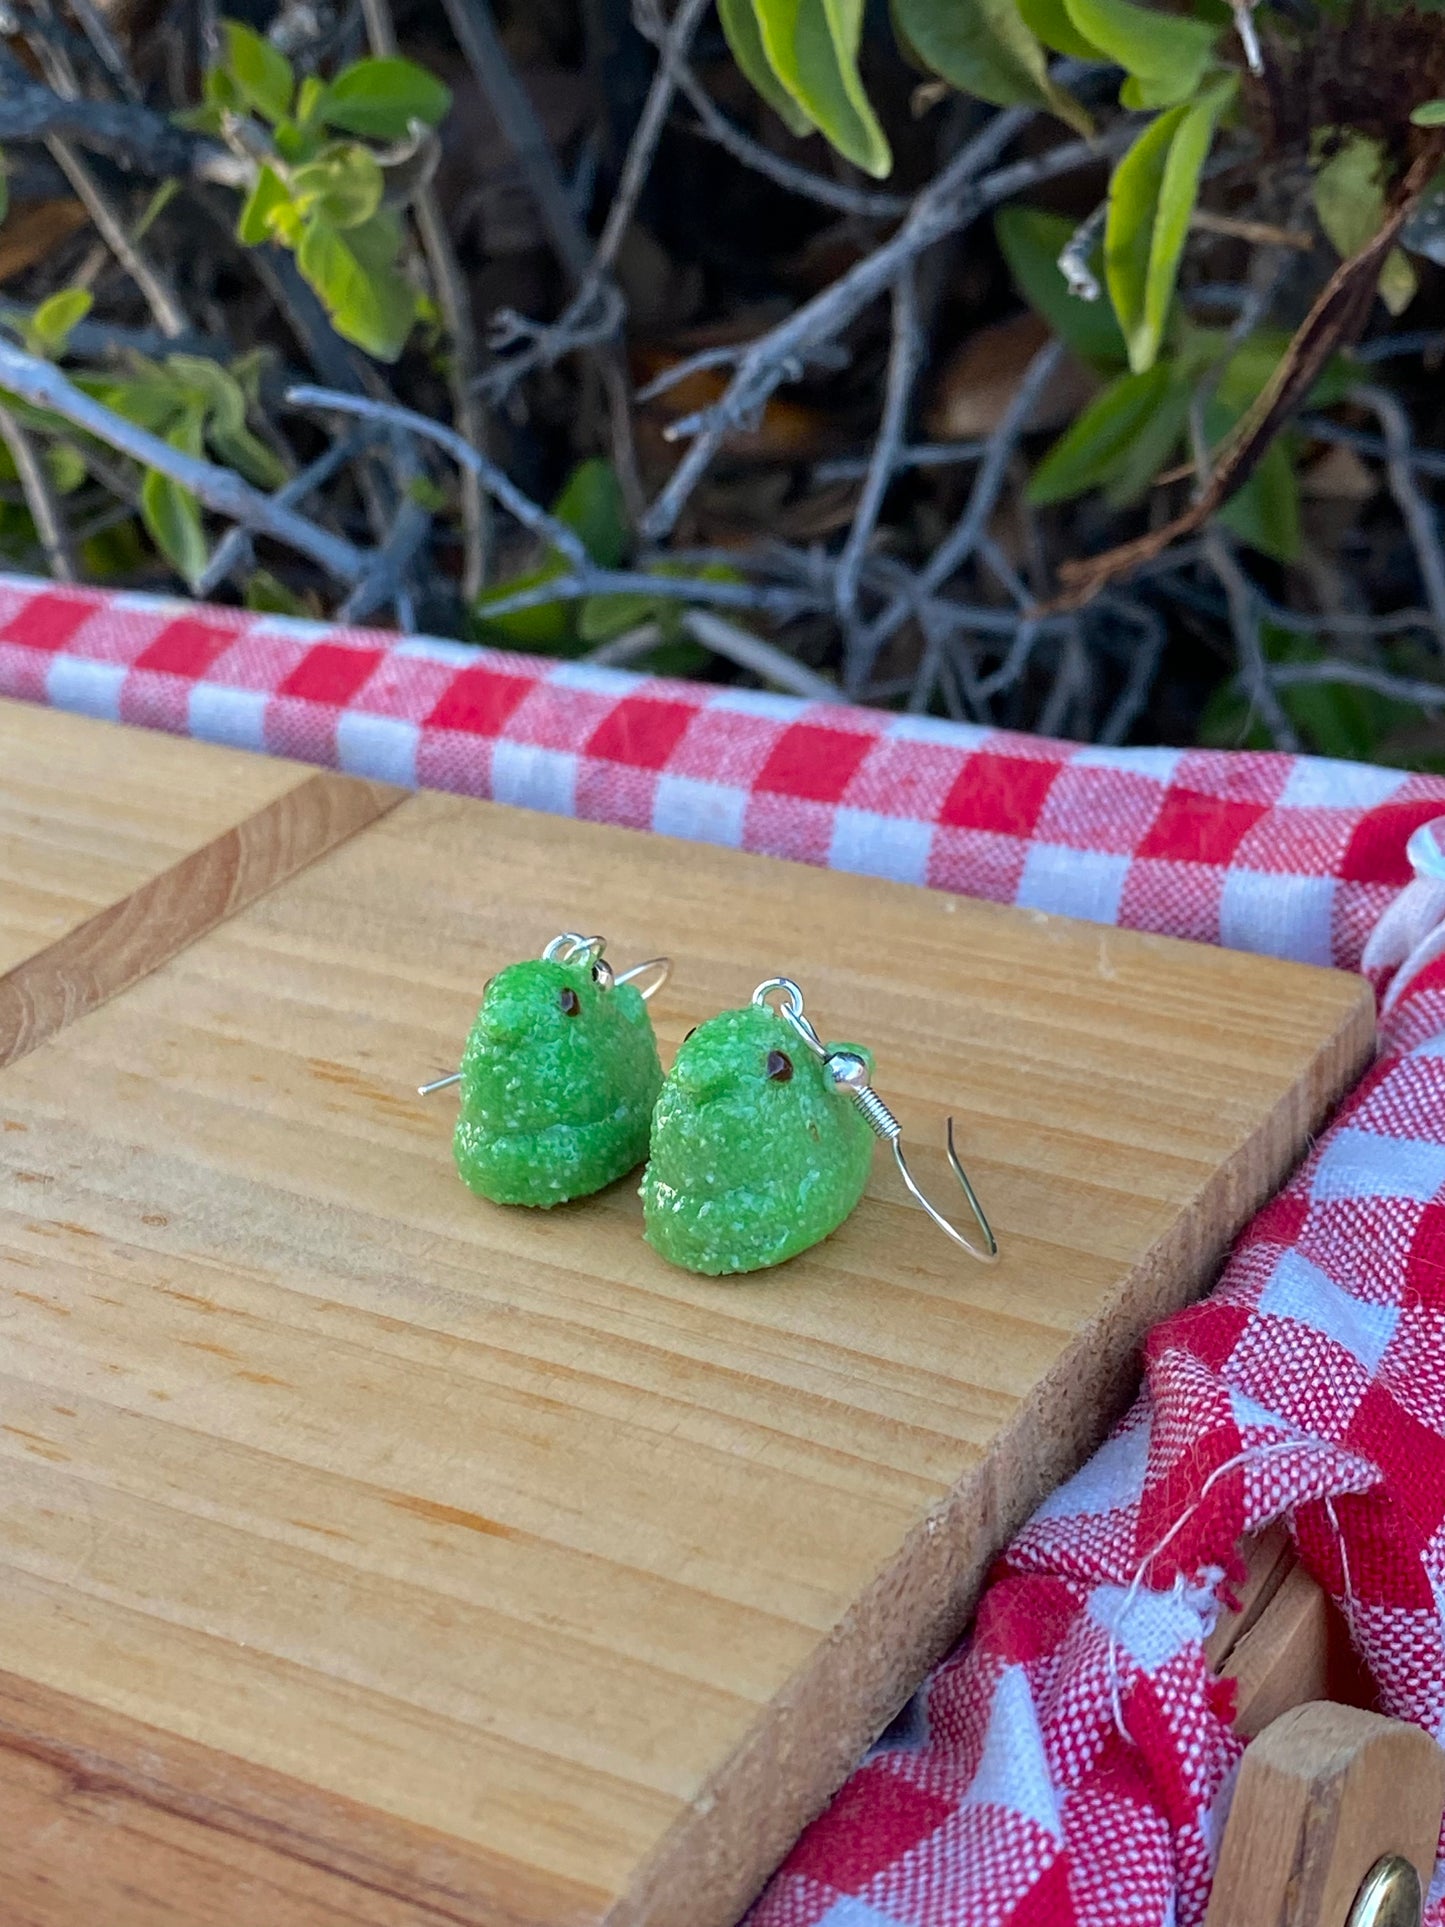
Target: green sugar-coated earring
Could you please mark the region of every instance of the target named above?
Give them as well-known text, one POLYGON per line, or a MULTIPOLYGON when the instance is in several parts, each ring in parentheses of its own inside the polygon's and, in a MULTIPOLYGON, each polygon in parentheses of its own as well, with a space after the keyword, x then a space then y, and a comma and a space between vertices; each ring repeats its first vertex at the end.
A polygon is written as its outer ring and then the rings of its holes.
POLYGON ((803 993, 794 981, 779 976, 759 985, 747 1007, 723 1012, 688 1034, 663 1085, 652 1119, 650 1158, 641 1187, 646 1238, 663 1257, 687 1270, 712 1275, 746 1273, 780 1264, 826 1238, 852 1213, 866 1187, 875 1140, 889 1142, 906 1187, 938 1227, 973 1257, 987 1263, 998 1257, 997 1240, 958 1158, 949 1119, 946 1151, 981 1236, 975 1245, 929 1202, 908 1170, 899 1123, 871 1086, 873 1056, 859 1045, 823 1043, 804 1011, 803 993))
POLYGON ((604 957, 605 939, 565 933, 549 943, 541 957, 511 964, 488 981, 457 1072, 421 1087, 423 1095, 459 1082, 462 1102, 452 1144, 458 1173, 472 1191, 497 1203, 546 1208, 594 1193, 637 1167, 647 1157, 651 1113, 663 1080, 646 1002, 670 975, 670 960, 657 958, 616 976, 604 957), (650 977, 644 989, 633 980, 650 977))

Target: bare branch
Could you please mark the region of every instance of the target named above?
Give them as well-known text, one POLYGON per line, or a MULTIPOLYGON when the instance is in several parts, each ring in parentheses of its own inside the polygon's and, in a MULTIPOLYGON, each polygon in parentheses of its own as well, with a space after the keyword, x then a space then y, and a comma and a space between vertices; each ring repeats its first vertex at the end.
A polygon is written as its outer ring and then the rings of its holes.
POLYGON ((1302 748, 1298 732, 1280 702, 1263 649, 1259 598, 1219 529, 1209 529, 1204 538, 1206 556, 1224 588, 1238 653, 1240 681, 1249 699, 1251 711, 1259 716, 1279 749, 1297 753, 1302 748))
POLYGON ((644 519, 641 532, 651 541, 668 535, 725 437, 754 417, 794 364, 817 342, 834 339, 868 306, 891 287, 899 274, 942 238, 968 224, 988 207, 1034 183, 1097 161, 1126 143, 1134 130, 1131 122, 1121 122, 1097 142, 1071 141, 1031 159, 1000 168, 980 181, 977 176, 1033 119, 1029 110, 1011 109, 996 115, 917 198, 900 228, 838 280, 755 343, 741 359, 723 400, 707 412, 692 444, 644 519))
POLYGON ((862 561, 873 536, 903 438, 922 347, 914 266, 910 262, 895 282, 892 295, 892 341, 881 420, 861 497, 838 563, 834 587, 836 611, 845 631, 845 685, 852 693, 863 683, 875 652, 857 628, 857 600, 862 561))
POLYGON ((38 536, 44 550, 52 579, 74 583, 80 579, 70 538, 39 454, 27 432, 8 408, 0 407, 0 434, 11 456, 38 536))
POLYGON ((681 617, 682 625, 699 643, 790 693, 810 701, 836 704, 845 699, 835 685, 761 638, 706 610, 691 609, 681 617))
POLYGON ((75 387, 55 366, 0 340, 0 389, 63 419, 144 466, 166 474, 216 512, 306 554, 339 581, 353 582, 366 570, 366 559, 352 544, 326 532, 247 483, 234 472, 182 453, 169 443, 127 421, 75 387))
POLYGON ((253 171, 248 164, 214 143, 190 135, 172 125, 167 119, 131 102, 105 102, 88 99, 68 100, 28 75, 12 58, 0 65, 0 142, 40 141, 55 136, 87 150, 103 153, 119 164, 151 178, 190 178, 235 187, 247 186, 253 171))
POLYGON ((677 86, 698 115, 699 124, 693 131, 717 144, 745 166, 771 180, 789 192, 846 214, 865 219, 893 219, 906 213, 910 204, 907 197, 882 191, 851 187, 799 166, 774 153, 740 129, 715 105, 702 83, 685 63, 677 68, 677 86))
MULTIPOLYGON (((413 198, 414 213, 442 319, 451 343, 448 379, 457 430, 474 446, 486 447, 487 414, 474 388, 479 365, 478 344, 469 290, 458 263, 436 190, 428 179, 413 198)), ((460 490, 464 550, 462 592, 468 603, 478 595, 485 581, 490 538, 488 500, 473 470, 461 469, 460 490)), ((392 57, 400 51, 388 0, 361 0, 371 50, 377 56, 392 57)), ((473 10, 465 0, 453 0, 472 19, 473 10)))
POLYGON ((1386 390, 1369 384, 1352 389, 1352 399, 1369 408, 1381 425, 1387 454, 1386 473, 1392 495, 1400 509, 1413 546, 1434 625, 1437 643, 1445 649, 1445 561, 1434 511, 1421 492, 1411 468, 1412 438, 1408 417, 1399 401, 1386 390))
POLYGON ((90 169, 66 140, 54 135, 46 140, 46 147, 71 184, 112 254, 138 287, 162 333, 173 340, 187 333, 189 322, 171 286, 131 237, 120 214, 112 205, 90 169))

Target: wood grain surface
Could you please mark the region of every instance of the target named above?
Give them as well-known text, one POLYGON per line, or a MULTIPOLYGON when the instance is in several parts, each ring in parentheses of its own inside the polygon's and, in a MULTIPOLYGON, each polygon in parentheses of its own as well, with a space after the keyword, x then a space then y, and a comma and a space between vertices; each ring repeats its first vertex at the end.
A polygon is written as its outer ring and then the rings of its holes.
POLYGON ((105 1000, 230 913, 399 801, 398 791, 282 761, 0 700, 0 1066, 34 1047, 61 1024, 105 1000))
POLYGON ((98 1836, 92 1878, 26 1888, 35 1922, 129 1921, 118 1894, 169 1881, 167 1854, 206 1866, 204 1927, 256 1922, 246 1881, 264 1882, 267 1927, 314 1927, 323 1877, 356 1887, 342 1920, 724 1927, 965 1618, 987 1558, 1098 1437, 1135 1379, 1141 1332, 1204 1285, 1232 1233, 1276 1184, 1371 1049, 1369 994, 1351 978, 631 833, 427 795, 412 799, 0 1074, 0 1644, 11 1678, 0 1708, 0 1802, 98 1836), (670 950, 677 975, 653 1006, 666 1060, 689 1027, 779 970, 799 977, 823 1034, 867 1041, 924 1183, 942 1191, 945 1112, 1005 1247, 996 1270, 972 1266, 913 1209, 880 1154, 868 1197, 833 1240, 777 1272, 730 1284, 672 1271, 641 1242, 635 1183, 546 1215, 487 1207, 456 1183, 448 1150, 455 1103, 411 1088, 454 1062, 486 977, 565 928, 605 931, 616 963, 670 950))

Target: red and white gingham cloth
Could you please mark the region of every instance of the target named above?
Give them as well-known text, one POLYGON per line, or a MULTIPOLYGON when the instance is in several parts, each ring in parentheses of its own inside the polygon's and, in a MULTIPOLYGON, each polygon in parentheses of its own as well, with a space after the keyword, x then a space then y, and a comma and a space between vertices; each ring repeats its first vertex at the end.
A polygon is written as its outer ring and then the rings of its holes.
MULTIPOLYGON (((1152 1334, 1142 1397, 1104 1449, 1042 1507, 999 1563, 968 1642, 938 1668, 903 1719, 800 1841, 751 1916, 753 1927, 1191 1927, 1202 1920, 1215 1851, 1241 1749, 1201 1650, 1248 1533, 1285 1517, 1306 1563, 1341 1604, 1387 1708, 1445 1739, 1445 958, 1430 933, 1445 914, 1445 886, 1410 882, 1407 837, 1445 809, 1445 780, 1286 755, 1086 748, 921 719, 636 677, 618 671, 0 578, 0 693, 290 755, 401 783, 439 787, 1307 961, 1367 970, 1387 1000, 1381 1056, 1289 1186, 1249 1226, 1214 1293, 1152 1334)), ((1445 1927, 1445 1872, 1436 1878, 1430 1920, 1445 1927)))

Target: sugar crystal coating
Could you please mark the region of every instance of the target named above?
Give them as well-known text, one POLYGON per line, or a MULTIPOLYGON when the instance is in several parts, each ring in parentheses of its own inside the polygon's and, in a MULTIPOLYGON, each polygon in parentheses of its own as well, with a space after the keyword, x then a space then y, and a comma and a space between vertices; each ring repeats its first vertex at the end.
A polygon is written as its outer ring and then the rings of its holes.
POLYGON ((453 1138, 458 1173, 471 1190, 495 1202, 545 1208, 593 1193, 635 1168, 647 1156, 650 1113, 663 1079, 645 1002, 633 985, 601 985, 593 979, 591 959, 573 962, 529 960, 505 968, 488 985, 461 1061, 461 1109, 453 1138))
POLYGON ((698 1028, 682 1045, 653 1112, 650 1160, 641 1185, 646 1238, 670 1263, 708 1275, 744 1273, 779 1264, 824 1239, 848 1217, 862 1196, 871 1166, 874 1138, 850 1099, 831 1085, 820 1061, 776 1011, 759 1005, 721 1013, 698 1028))

